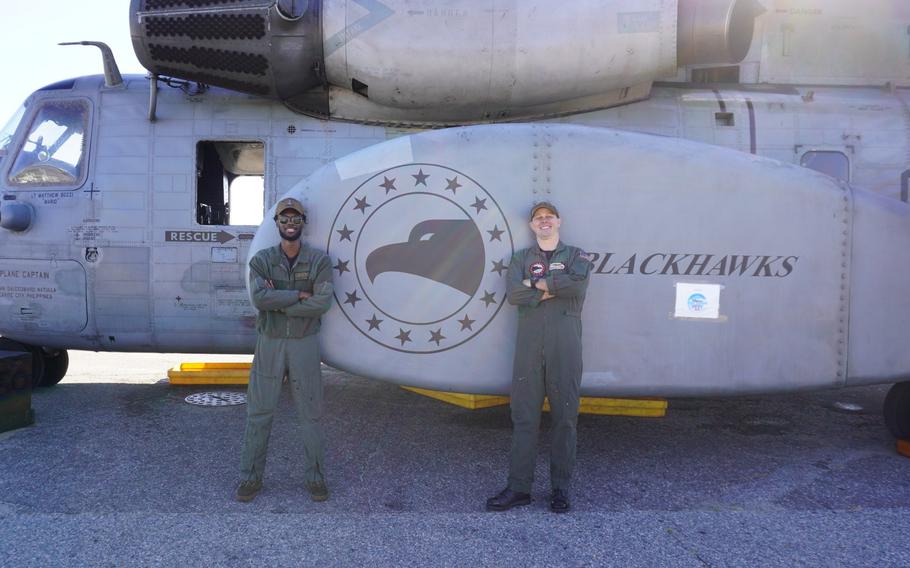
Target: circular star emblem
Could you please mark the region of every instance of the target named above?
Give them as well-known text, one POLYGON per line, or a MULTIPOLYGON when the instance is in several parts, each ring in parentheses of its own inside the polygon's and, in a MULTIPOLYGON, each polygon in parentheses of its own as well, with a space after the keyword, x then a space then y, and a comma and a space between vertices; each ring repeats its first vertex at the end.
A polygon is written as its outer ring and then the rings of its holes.
POLYGON ((408 353, 426 354, 444 351, 465 343, 481 332, 497 314, 505 302, 508 263, 514 250, 511 231, 502 211, 494 199, 480 184, 461 172, 436 164, 409 164, 383 171, 367 180, 348 196, 335 218, 326 248, 334 260, 335 299, 348 320, 364 335, 387 348, 408 353))

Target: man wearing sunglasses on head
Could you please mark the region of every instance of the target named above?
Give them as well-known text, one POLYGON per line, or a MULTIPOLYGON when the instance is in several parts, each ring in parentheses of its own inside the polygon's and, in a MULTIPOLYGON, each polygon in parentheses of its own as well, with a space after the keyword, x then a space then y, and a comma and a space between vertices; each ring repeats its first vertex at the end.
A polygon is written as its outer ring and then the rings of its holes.
POLYGON ((250 261, 250 286, 253 302, 258 311, 257 322, 258 335, 247 394, 247 419, 241 459, 241 481, 236 493, 238 501, 252 501, 261 489, 269 436, 283 378, 287 376, 300 423, 304 447, 304 479, 307 490, 314 501, 324 501, 329 497, 324 475, 324 439, 321 424, 323 390, 317 334, 320 327, 320 317, 329 309, 333 295, 330 260, 325 253, 300 242, 306 219, 306 210, 295 198, 286 198, 277 203, 275 220, 281 239, 279 245, 259 251, 250 261))

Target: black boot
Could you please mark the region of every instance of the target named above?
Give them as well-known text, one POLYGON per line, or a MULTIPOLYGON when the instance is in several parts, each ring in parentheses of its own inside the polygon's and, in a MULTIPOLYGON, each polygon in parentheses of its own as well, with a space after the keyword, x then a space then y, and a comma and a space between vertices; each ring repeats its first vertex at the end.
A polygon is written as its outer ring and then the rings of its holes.
POLYGON ((517 506, 522 506, 530 504, 531 500, 530 494, 524 493, 516 492, 507 487, 497 495, 486 500, 486 509, 489 511, 505 511, 517 506))
POLYGON ((554 489, 551 495, 550 506, 550 511, 557 513, 564 513, 569 511, 571 507, 567 492, 560 489, 554 489))

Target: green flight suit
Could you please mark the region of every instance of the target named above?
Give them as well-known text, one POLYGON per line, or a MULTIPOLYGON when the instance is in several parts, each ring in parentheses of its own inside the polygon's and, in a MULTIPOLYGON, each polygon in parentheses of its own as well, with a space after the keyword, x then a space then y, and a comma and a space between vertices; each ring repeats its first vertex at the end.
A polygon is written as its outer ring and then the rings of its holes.
POLYGON ((258 335, 247 394, 247 420, 241 458, 241 471, 243 480, 262 480, 269 436, 284 376, 288 376, 304 444, 305 481, 323 481, 324 453, 324 438, 321 426, 323 391, 317 333, 320 327, 320 316, 329 309, 333 295, 331 263, 326 254, 303 244, 293 267, 289 271, 288 260, 278 245, 258 252, 250 261, 250 287, 254 305, 258 309, 257 324, 258 335), (312 296, 302 301, 298 299, 298 291, 310 292, 312 296), (273 290, 265 284, 268 279, 274 284, 273 290))
POLYGON ((560 242, 549 260, 537 245, 513 254, 508 273, 508 301, 518 307, 518 329, 511 395, 511 413, 513 429, 510 459, 509 488, 516 492, 530 493, 532 487, 542 406, 545 394, 549 399, 552 419, 551 434, 550 479, 552 488, 567 491, 575 464, 576 446, 576 428, 582 367, 582 329, 581 314, 592 264, 582 250, 560 242), (543 291, 525 286, 522 281, 533 278, 545 279, 553 298, 541 302, 543 291))

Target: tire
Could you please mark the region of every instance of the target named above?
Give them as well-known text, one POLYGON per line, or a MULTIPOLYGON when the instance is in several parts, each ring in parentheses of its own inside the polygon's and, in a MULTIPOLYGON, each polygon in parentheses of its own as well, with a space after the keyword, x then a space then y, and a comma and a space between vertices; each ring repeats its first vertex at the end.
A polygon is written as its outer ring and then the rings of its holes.
POLYGON ((885 423, 889 430, 896 438, 903 439, 910 439, 910 381, 893 384, 885 398, 883 406, 883 412, 885 423))
POLYGON ((27 346, 32 355, 32 390, 36 389, 41 386, 45 373, 45 358, 43 350, 39 347, 27 346))
POLYGON ((68 369, 69 358, 67 350, 57 350, 53 352, 43 352, 44 372, 39 384, 42 387, 48 387, 56 385, 65 376, 68 369))

